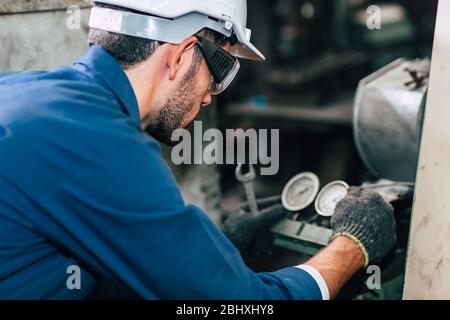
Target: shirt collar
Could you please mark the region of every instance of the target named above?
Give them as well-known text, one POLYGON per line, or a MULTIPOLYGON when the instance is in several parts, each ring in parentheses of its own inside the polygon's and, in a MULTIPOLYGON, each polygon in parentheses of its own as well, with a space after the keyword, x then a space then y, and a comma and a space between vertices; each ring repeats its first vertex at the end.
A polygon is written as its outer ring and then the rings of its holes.
POLYGON ((74 67, 78 65, 83 65, 87 68, 87 72, 104 80, 122 102, 130 116, 140 124, 140 115, 136 96, 129 80, 119 63, 105 50, 97 46, 92 45, 83 56, 74 63, 74 67))

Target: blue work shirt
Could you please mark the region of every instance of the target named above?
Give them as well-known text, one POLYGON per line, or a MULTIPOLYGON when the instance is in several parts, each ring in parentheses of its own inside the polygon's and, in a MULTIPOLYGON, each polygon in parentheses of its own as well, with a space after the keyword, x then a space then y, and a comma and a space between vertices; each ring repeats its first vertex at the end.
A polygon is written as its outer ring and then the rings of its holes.
POLYGON ((189 299, 322 299, 320 288, 311 274, 294 266, 271 273, 255 273, 244 264, 239 253, 203 211, 193 205, 185 205, 174 177, 162 157, 159 145, 141 129, 137 100, 128 78, 116 60, 100 47, 92 46, 82 58, 71 67, 64 67, 51 72, 28 72, 4 75, 0 81, 0 299, 75 299, 98 298, 189 299))

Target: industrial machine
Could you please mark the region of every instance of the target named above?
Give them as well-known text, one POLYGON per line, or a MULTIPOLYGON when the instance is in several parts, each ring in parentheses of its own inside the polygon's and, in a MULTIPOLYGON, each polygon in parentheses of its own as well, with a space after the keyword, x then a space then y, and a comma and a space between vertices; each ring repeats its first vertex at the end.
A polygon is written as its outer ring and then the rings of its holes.
MULTIPOLYGON (((373 182, 366 182, 358 187, 375 189, 389 202, 394 206, 397 224, 398 241, 394 250, 380 263, 382 286, 378 289, 369 289, 365 284, 364 274, 357 275, 349 284, 346 298, 361 299, 400 299, 402 295, 406 254, 415 178, 427 89, 430 64, 429 59, 413 60, 399 59, 364 79, 359 83, 354 106, 354 138, 360 155, 367 167, 380 180, 373 182)), ((344 181, 333 181, 321 187, 319 177, 311 172, 305 172, 296 175, 286 183, 281 196, 283 206, 289 212, 286 218, 272 228, 275 245, 308 256, 313 255, 322 248, 327 245, 331 236, 330 221, 337 203, 346 196, 349 185, 344 181)))
POLYGON ((354 108, 354 139, 360 155, 367 168, 376 176, 398 181, 415 181, 419 149, 430 67, 430 59, 425 59, 412 61, 402 59, 398 59, 361 81, 358 88, 354 108))

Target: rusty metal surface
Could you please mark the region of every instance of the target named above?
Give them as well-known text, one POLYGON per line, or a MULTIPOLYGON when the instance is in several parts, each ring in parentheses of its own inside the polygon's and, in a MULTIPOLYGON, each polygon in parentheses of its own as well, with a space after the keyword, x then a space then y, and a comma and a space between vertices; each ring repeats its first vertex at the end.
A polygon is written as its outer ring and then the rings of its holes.
POLYGON ((90 6, 82 0, 2 0, 0 3, 0 14, 8 14, 28 12, 44 11, 61 10, 66 10, 69 6, 74 5, 84 8, 90 6))

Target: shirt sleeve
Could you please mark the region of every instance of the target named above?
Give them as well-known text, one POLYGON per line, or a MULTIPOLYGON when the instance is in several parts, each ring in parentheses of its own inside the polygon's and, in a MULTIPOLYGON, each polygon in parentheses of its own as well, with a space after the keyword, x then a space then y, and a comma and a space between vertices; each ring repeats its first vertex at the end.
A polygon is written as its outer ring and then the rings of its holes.
POLYGON ((47 237, 93 272, 115 281, 131 289, 143 299, 321 299, 326 296, 318 283, 316 275, 309 270, 295 267, 287 268, 271 273, 255 273, 246 266, 237 250, 214 224, 204 212, 192 205, 185 205, 177 185, 155 142, 137 143, 116 152, 103 161, 61 179, 61 183, 49 197, 58 197, 58 201, 49 200, 43 214, 35 219, 36 227, 47 237))
POLYGON ((321 292, 322 300, 330 300, 330 296, 329 289, 324 279, 318 270, 311 266, 307 265, 300 265, 296 267, 307 272, 310 276, 314 278, 315 281, 319 287, 321 292))

